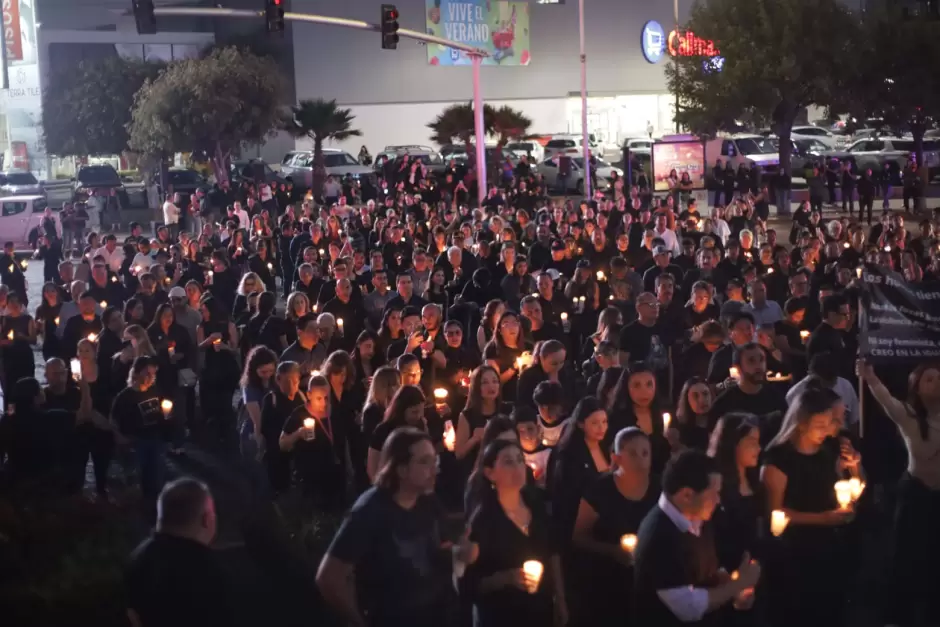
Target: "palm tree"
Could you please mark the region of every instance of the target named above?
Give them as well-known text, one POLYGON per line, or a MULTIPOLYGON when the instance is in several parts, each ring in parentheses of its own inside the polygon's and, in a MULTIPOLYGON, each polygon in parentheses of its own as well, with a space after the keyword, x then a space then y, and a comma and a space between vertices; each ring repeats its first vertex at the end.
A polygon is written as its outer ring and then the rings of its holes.
POLYGON ((495 153, 495 169, 498 173, 501 164, 502 156, 502 150, 509 142, 528 138, 532 120, 519 111, 507 105, 503 105, 498 109, 494 110, 492 116, 492 132, 497 138, 497 149, 495 153))
POLYGON ((301 100, 297 106, 291 107, 291 114, 285 124, 285 130, 295 137, 309 137, 314 143, 314 161, 311 191, 315 197, 322 195, 326 174, 323 150, 324 141, 341 141, 362 135, 361 131, 351 128, 355 116, 347 109, 337 107, 336 100, 327 100, 319 98, 312 100, 301 100))
MULTIPOLYGON (((472 103, 452 105, 443 110, 427 127, 432 131, 432 141, 442 146, 456 142, 462 143, 466 148, 468 155, 472 153, 472 145, 475 138, 475 124, 474 111, 472 103)), ((491 106, 484 104, 484 133, 491 133, 493 129, 493 118, 496 110, 491 106)))

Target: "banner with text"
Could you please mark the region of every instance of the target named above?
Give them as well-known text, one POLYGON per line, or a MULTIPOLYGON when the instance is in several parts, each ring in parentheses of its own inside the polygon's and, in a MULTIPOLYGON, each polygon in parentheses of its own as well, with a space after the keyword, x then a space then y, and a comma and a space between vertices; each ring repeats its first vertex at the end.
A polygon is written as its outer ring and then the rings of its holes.
MULTIPOLYGON (((483 65, 524 66, 530 63, 529 2, 514 2, 495 0, 426 0, 426 26, 428 34, 486 50, 490 56, 484 58, 483 65)), ((467 53, 446 46, 427 44, 429 64, 442 66, 471 65, 471 60, 467 53)))
POLYGON ((905 281, 902 275, 883 267, 869 264, 865 266, 862 278, 865 289, 862 295, 861 309, 859 313, 860 353, 874 365, 899 365, 940 358, 940 281, 913 283, 905 281))

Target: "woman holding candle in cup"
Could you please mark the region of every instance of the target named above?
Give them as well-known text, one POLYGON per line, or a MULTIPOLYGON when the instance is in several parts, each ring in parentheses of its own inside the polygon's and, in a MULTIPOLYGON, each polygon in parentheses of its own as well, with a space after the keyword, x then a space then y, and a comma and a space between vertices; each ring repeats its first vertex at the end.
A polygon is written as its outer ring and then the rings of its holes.
POLYGON ((919 364, 908 376, 908 392, 906 402, 893 397, 868 363, 859 360, 857 369, 888 416, 898 427, 909 453, 907 470, 900 483, 895 516, 895 547, 892 569, 892 591, 889 612, 891 622, 901 625, 912 624, 917 613, 924 613, 925 624, 936 623, 938 610, 932 578, 926 575, 940 557, 940 548, 935 527, 940 515, 940 364, 933 362, 919 364))
POLYGON ((32 347, 36 344, 37 336, 37 327, 32 317, 26 312, 19 294, 11 291, 8 296, 5 314, 0 322, 0 347, 2 347, 3 373, 3 389, 10 390, 15 382, 22 378, 35 376, 35 361, 32 347))
POLYGON ((463 460, 464 476, 468 475, 470 469, 474 466, 486 423, 499 414, 509 415, 511 408, 502 402, 499 375, 496 369, 488 365, 482 365, 471 373, 466 407, 458 417, 456 429, 455 454, 458 460, 463 460))
POLYGON ((779 432, 766 448, 761 477, 767 496, 767 511, 782 510, 791 522, 775 544, 767 564, 769 613, 774 625, 792 625, 812 618, 817 625, 841 625, 846 582, 841 539, 837 529, 855 519, 853 506, 840 506, 834 487, 845 469, 845 463, 831 448, 824 445, 832 430, 834 398, 830 391, 808 388, 789 408, 779 432))
POLYGON ((506 310, 499 319, 496 333, 483 351, 483 360, 498 373, 504 399, 509 402, 514 402, 516 398, 516 388, 519 374, 525 365, 520 358, 524 352, 531 351, 531 346, 526 345, 523 338, 521 322, 517 314, 506 310))
POLYGON ((601 475, 587 485, 580 503, 572 538, 574 546, 571 565, 583 576, 570 578, 571 583, 584 582, 577 595, 570 600, 576 625, 613 624, 629 614, 629 606, 624 601, 632 596, 632 567, 636 536, 642 519, 655 506, 660 494, 659 480, 651 476, 651 447, 649 437, 635 426, 620 430, 614 437, 611 458, 612 471, 601 475))
POLYGON ((657 395, 657 380, 653 371, 643 363, 634 363, 623 371, 611 395, 611 401, 607 408, 609 416, 614 416, 613 427, 618 430, 632 426, 640 428, 650 439, 652 450, 652 466, 654 474, 659 474, 665 466, 671 453, 670 443, 665 438, 664 408, 661 404, 657 395))
POLYGON ((567 612, 560 560, 551 539, 550 522, 542 502, 526 489, 526 468, 522 451, 516 441, 496 440, 484 450, 481 460, 481 470, 474 478, 482 486, 474 491, 484 496, 470 518, 470 550, 465 579, 466 589, 473 602, 477 627, 495 627, 525 625, 552 625, 554 616, 556 626, 567 624, 567 612))

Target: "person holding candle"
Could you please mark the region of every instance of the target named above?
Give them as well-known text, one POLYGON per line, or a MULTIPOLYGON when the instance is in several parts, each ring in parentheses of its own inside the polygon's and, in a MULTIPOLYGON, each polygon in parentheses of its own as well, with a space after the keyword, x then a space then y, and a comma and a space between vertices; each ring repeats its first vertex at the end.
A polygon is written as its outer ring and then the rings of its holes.
POLYGON ((514 312, 506 311, 500 317, 497 326, 497 331, 492 340, 488 343, 483 351, 483 360, 498 373, 503 396, 508 401, 513 403, 516 399, 516 388, 521 368, 517 360, 525 351, 531 351, 531 347, 524 342, 520 319, 514 312))
POLYGON ((236 290, 232 312, 232 318, 237 319, 247 308, 247 303, 248 295, 252 293, 260 293, 266 290, 257 273, 251 272, 243 274, 236 290))
POLYGON ((458 418, 456 429, 455 457, 463 462, 464 476, 469 475, 469 471, 474 465, 479 452, 479 447, 482 440, 485 426, 490 420, 499 414, 508 415, 511 411, 508 405, 502 402, 499 376, 497 370, 488 365, 482 365, 471 373, 466 405, 458 418))
MULTIPOLYGON (((111 408, 111 402, 115 392, 106 372, 100 372, 97 359, 95 344, 85 339, 79 342, 77 352, 78 372, 73 374, 77 379, 81 397, 79 408, 76 417, 76 434, 79 447, 79 476, 83 482, 86 463, 89 455, 92 459, 97 499, 108 500, 107 489, 109 466, 114 454, 115 443, 111 425, 108 419, 111 408)), ((49 373, 49 367, 47 363, 47 378, 49 373)), ((117 310, 112 310, 117 318, 117 310)))
POLYGON ((37 332, 42 335, 42 357, 47 360, 58 355, 61 350, 61 341, 56 332, 58 326, 56 321, 59 317, 63 305, 60 291, 54 282, 48 282, 43 285, 41 294, 42 300, 35 312, 35 320, 38 327, 37 332))
POLYGON ((350 627, 438 627, 449 624, 456 605, 451 587, 449 544, 442 544, 442 510, 434 494, 437 455, 428 435, 418 429, 404 428, 392 432, 383 449, 374 486, 361 495, 348 513, 319 566, 315 582, 325 600, 350 627))
POLYGON ((643 519, 656 504, 660 491, 658 479, 651 476, 651 449, 649 437, 637 427, 627 427, 614 436, 611 457, 612 471, 601 475, 588 484, 581 499, 572 539, 577 552, 574 557, 575 568, 583 574, 572 581, 583 581, 579 594, 571 599, 572 612, 578 625, 605 625, 621 621, 625 610, 629 613, 632 594, 633 551, 622 544, 623 536, 632 534, 634 540, 643 519))
POLYGON ((25 377, 33 377, 35 373, 35 361, 32 347, 36 344, 37 336, 37 326, 33 318, 27 313, 18 292, 10 292, 7 301, 5 312, 0 323, 0 345, 3 367, 3 390, 11 390, 16 381, 25 377))
POLYGON ((225 304, 209 294, 203 300, 200 306, 202 321, 197 328, 197 344, 203 356, 199 380, 200 404, 204 426, 213 425, 213 436, 218 439, 229 440, 234 433, 234 415, 232 409, 232 396, 237 388, 240 374, 236 358, 238 347, 238 333, 233 323, 229 320, 225 304))
POLYGON ((775 343, 777 347, 783 354, 794 375, 794 379, 799 380, 805 375, 807 367, 806 350, 806 342, 809 338, 810 332, 802 327, 807 308, 807 299, 803 297, 794 297, 787 300, 784 305, 784 319, 774 324, 775 343))
POLYGON ((526 463, 530 470, 535 484, 542 488, 546 486, 547 473, 552 451, 543 440, 537 413, 529 407, 518 405, 513 408, 512 419, 515 427, 519 442, 524 454, 526 463))
POLYGON ((158 307, 152 324, 148 327, 147 332, 151 344, 156 351, 160 366, 158 372, 158 386, 166 398, 174 402, 176 409, 173 414, 175 428, 172 452, 177 453, 181 450, 187 422, 185 391, 185 386, 180 384, 180 371, 189 363, 193 350, 188 331, 176 322, 174 308, 170 303, 164 303, 158 307))
POLYGON ((300 389, 301 369, 297 363, 289 361, 282 361, 277 366, 274 383, 270 391, 263 398, 261 404, 261 434, 265 445, 262 458, 272 492, 276 495, 286 491, 290 485, 290 457, 282 451, 277 443, 284 424, 293 412, 304 405, 306 399, 300 389))
POLYGON ((498 440, 507 440, 518 444, 520 440, 514 421, 509 416, 499 415, 487 422, 480 443, 481 454, 477 455, 473 464, 473 469, 465 483, 463 498, 463 512, 474 512, 485 496, 480 489, 486 485, 475 479, 483 471, 482 460, 482 453, 489 445, 498 440))
POLYGON ((617 384, 611 394, 611 398, 607 407, 608 415, 614 417, 613 426, 618 431, 627 427, 636 426, 650 438, 652 454, 652 467, 655 474, 660 474, 670 456, 670 445, 665 436, 665 425, 662 417, 665 409, 659 400, 657 393, 657 380, 652 371, 643 363, 635 363, 622 372, 617 384))
MULTIPOLYGON (((425 397, 421 389, 410 384, 399 388, 391 400, 381 423, 375 427, 369 440, 368 453, 366 468, 370 482, 374 481, 379 468, 379 462, 385 442, 394 430, 403 427, 412 427, 428 433, 428 423, 425 417, 425 397)), ((441 434, 430 434, 435 447, 439 444, 441 434)))
POLYGON ((120 310, 116 307, 109 306, 102 314, 102 322, 103 328, 101 333, 98 337, 96 350, 98 367, 105 372, 106 383, 110 383, 110 376, 114 358, 124 349, 124 322, 120 310))
POLYGON ((940 365, 935 362, 920 363, 909 375, 907 400, 903 401, 893 396, 869 364, 861 359, 856 366, 859 374, 870 387, 873 395, 888 416, 898 427, 908 452, 907 470, 900 482, 896 508, 894 534, 895 544, 892 567, 891 593, 888 613, 890 622, 900 625, 916 624, 917 614, 927 624, 935 622, 940 612, 931 578, 924 575, 940 557, 940 544, 937 539, 935 524, 940 507, 940 400, 940 365))
POLYGON ((526 490, 526 469, 523 454, 517 442, 497 439, 485 449, 481 459, 481 470, 474 479, 485 486, 475 491, 484 496, 470 516, 470 529, 465 588, 474 605, 475 623, 480 627, 498 627, 523 624, 551 625, 555 616, 555 624, 564 625, 568 619, 560 561, 557 550, 552 544, 549 519, 542 502, 526 490), (529 574, 531 581, 527 583, 523 565, 535 561, 543 565, 542 572, 529 574))
POLYGON ((563 343, 557 340, 547 340, 539 344, 536 351, 537 361, 523 371, 519 378, 518 395, 517 404, 523 404, 535 407, 534 392, 538 385, 546 381, 558 383, 569 392, 565 399, 562 409, 567 414, 573 407, 573 399, 577 397, 578 384, 574 373, 565 368, 567 351, 563 343))
POLYGON ((676 626, 687 624, 727 624, 732 602, 746 603, 753 598, 753 590, 761 575, 761 566, 746 554, 737 568, 738 578, 733 578, 721 569, 716 550, 711 518, 720 501, 721 475, 715 461, 699 451, 685 450, 668 463, 662 482, 663 492, 657 504, 641 522, 634 557, 634 615, 637 625, 676 626))
POLYGON ((819 625, 840 625, 845 597, 846 576, 838 528, 852 521, 855 515, 852 507, 840 507, 834 487, 845 467, 842 459, 824 444, 832 429, 834 396, 828 391, 808 388, 790 407, 778 434, 766 448, 761 476, 767 499, 767 510, 782 510, 790 520, 789 525, 774 546, 773 559, 768 562, 769 615, 774 625, 793 625, 795 621, 806 621, 809 616, 819 625))
POLYGON ((80 296, 78 302, 78 314, 70 318, 64 324, 62 339, 62 358, 71 359, 76 356, 77 344, 80 339, 86 338, 91 334, 97 335, 101 333, 102 327, 101 319, 96 313, 98 305, 91 293, 85 291, 80 296))

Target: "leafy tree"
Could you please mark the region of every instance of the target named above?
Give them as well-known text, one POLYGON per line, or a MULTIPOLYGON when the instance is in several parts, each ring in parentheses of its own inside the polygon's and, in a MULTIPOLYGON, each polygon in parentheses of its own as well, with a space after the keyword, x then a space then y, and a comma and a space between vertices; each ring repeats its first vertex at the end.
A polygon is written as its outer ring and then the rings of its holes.
POLYGON ((291 107, 292 116, 285 123, 284 128, 295 137, 309 137, 314 143, 314 162, 312 182, 312 190, 315 196, 321 195, 326 178, 325 161, 323 153, 323 145, 325 141, 341 141, 362 135, 361 131, 352 128, 352 122, 355 117, 350 110, 338 107, 336 101, 319 98, 314 100, 302 100, 297 106, 291 107))
POLYGON ((710 0, 696 2, 684 31, 715 42, 725 63, 719 71, 699 56, 685 56, 670 60, 665 71, 670 88, 679 94, 678 121, 696 133, 711 134, 741 119, 755 124, 770 123, 780 139, 780 167, 789 172, 791 151, 791 130, 801 111, 809 105, 826 106, 834 100, 834 78, 851 69, 857 35, 857 21, 840 0, 710 0))
MULTIPOLYGON (((475 121, 473 103, 450 105, 445 109, 427 126, 432 132, 431 140, 440 145, 444 145, 456 142, 462 143, 470 155, 473 150, 472 146, 475 138, 475 121)), ((488 134, 494 131, 494 118, 496 111, 491 105, 484 104, 484 132, 488 134)))
POLYGON ((81 61, 53 72, 43 93, 42 124, 46 149, 51 154, 63 156, 110 155, 119 154, 128 149, 128 134, 126 126, 130 121, 135 95, 146 81, 155 79, 164 66, 162 64, 118 57, 111 57, 92 61, 81 61))
POLYGON ((923 139, 932 122, 940 118, 940 79, 933 64, 940 56, 940 23, 924 19, 906 19, 902 11, 896 8, 866 12, 861 21, 861 39, 867 43, 857 49, 856 71, 845 73, 840 83, 842 99, 832 104, 838 111, 859 119, 876 118, 883 120, 883 125, 901 132, 910 132, 913 138, 917 163, 923 164, 923 139))
POLYGON ((276 63, 269 59, 259 57, 244 49, 229 47, 213 51, 203 58, 179 61, 169 66, 156 80, 146 82, 136 96, 132 119, 128 126, 131 148, 148 155, 167 155, 176 152, 204 152, 209 156, 217 181, 227 180, 230 157, 243 143, 259 143, 282 127, 282 106, 285 83, 276 63))

